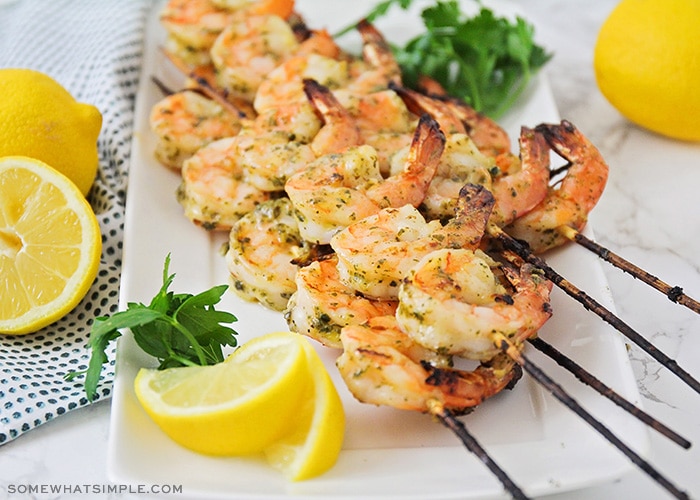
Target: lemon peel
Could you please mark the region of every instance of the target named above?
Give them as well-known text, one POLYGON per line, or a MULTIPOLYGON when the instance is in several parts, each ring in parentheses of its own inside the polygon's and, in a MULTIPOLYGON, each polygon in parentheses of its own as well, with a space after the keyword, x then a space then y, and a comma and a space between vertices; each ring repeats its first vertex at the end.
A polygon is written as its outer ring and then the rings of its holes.
POLYGON ((97 140, 102 124, 102 115, 95 106, 76 101, 70 93, 50 76, 40 72, 23 68, 6 68, 0 71, 0 156, 22 155, 41 160, 65 175, 75 184, 84 196, 88 193, 95 179, 99 161, 97 140))
POLYGON ((73 309, 87 293, 98 271, 101 254, 101 230, 93 211, 82 194, 70 180, 47 164, 31 158, 16 156, 0 158, 0 298, 0 333, 20 335, 34 332, 60 319, 73 309))
POLYGON ((336 463, 343 444, 345 429, 345 416, 342 402, 333 382, 318 354, 304 336, 290 332, 274 332, 246 342, 223 362, 215 365, 179 367, 162 370, 141 369, 136 376, 134 387, 137 398, 149 416, 174 441, 191 450, 209 455, 238 456, 263 453, 270 465, 292 481, 299 481, 315 477, 327 471, 336 463))
POLYGON ((654 132, 676 139, 695 141, 700 140, 700 94, 697 90, 697 83, 700 79, 700 58, 698 54, 698 36, 697 21, 700 17, 700 3, 695 0, 622 0, 614 9, 601 27, 595 44, 594 59, 595 78, 601 92, 620 113, 631 121, 654 132))
POLYGON ((273 444, 264 451, 269 464, 279 470, 291 481, 300 481, 309 479, 327 472, 336 462, 341 450, 344 438, 345 418, 342 402, 332 380, 319 356, 307 342, 305 346, 310 371, 313 377, 313 383, 303 405, 298 411, 296 419, 298 423, 295 432, 273 444))
POLYGON ((246 342, 223 362, 214 365, 178 367, 161 370, 141 368, 135 379, 134 387, 138 400, 155 423, 174 441, 191 450, 208 455, 235 456, 259 453, 275 441, 292 432, 294 423, 291 418, 308 386, 312 383, 302 338, 295 334, 281 332, 267 335, 246 342))

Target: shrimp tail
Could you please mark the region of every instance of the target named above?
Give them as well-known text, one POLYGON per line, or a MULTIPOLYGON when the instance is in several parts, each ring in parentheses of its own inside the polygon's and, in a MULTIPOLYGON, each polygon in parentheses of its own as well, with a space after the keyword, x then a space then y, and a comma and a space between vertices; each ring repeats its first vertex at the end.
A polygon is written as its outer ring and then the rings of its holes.
POLYGON ((398 207, 408 204, 418 207, 424 200, 429 186, 435 175, 445 148, 446 139, 437 122, 429 114, 422 114, 414 133, 403 172, 389 178, 373 191, 370 197, 380 208, 391 207, 398 207))
POLYGON ((563 119, 560 124, 539 124, 535 130, 541 133, 554 151, 563 158, 573 165, 568 174, 562 182, 562 189, 564 193, 576 191, 578 195, 577 200, 586 214, 592 210, 600 199, 607 181, 609 168, 598 149, 571 123, 563 119), (585 182, 585 190, 582 190, 580 184, 585 182), (580 195, 581 191, 585 191, 585 195, 580 195))
POLYGON ((364 60, 377 67, 382 67, 392 70, 389 74, 389 80, 390 84, 401 85, 401 71, 394 58, 390 45, 379 30, 366 19, 362 19, 357 25, 357 29, 363 41, 363 56, 364 60))
POLYGON ((308 100, 312 104, 317 115, 324 125, 314 138, 311 144, 312 149, 317 156, 338 152, 360 143, 360 133, 350 113, 337 99, 329 88, 312 79, 303 79, 303 90, 308 100))
POLYGON ((458 202, 455 212, 455 217, 448 223, 451 227, 450 234, 456 234, 469 237, 466 241, 460 241, 456 248, 477 248, 482 240, 484 234, 493 209, 495 205, 495 199, 492 193, 482 185, 477 185, 469 183, 464 185, 460 190, 458 202))
POLYGON ((410 148, 407 164, 407 170, 409 173, 419 171, 422 173, 419 177, 422 181, 424 185, 423 192, 427 187, 435 173, 441 157, 444 151, 446 141, 446 137, 435 120, 427 114, 422 114, 415 131, 410 148), (431 175, 424 175, 428 171, 431 175))

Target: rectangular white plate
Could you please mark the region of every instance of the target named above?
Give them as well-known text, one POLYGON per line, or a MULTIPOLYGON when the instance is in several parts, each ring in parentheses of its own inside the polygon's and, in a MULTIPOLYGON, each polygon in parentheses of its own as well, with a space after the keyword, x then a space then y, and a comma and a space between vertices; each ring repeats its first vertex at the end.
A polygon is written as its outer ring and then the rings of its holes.
MULTIPOLYGON (((353 399, 339 378, 334 363, 335 351, 319 348, 342 396, 347 416, 347 432, 344 447, 336 466, 322 477, 300 483, 290 484, 258 458, 213 458, 192 453, 171 442, 144 413, 133 393, 133 380, 139 368, 155 364, 138 349, 129 334, 119 340, 108 452, 109 479, 122 484, 182 484, 187 497, 255 498, 477 498, 505 496, 500 482, 446 429, 425 415, 360 404, 353 399)), ((148 127, 149 108, 162 97, 150 77, 157 76, 177 89, 182 79, 157 51, 164 35, 157 21, 158 6, 149 20, 142 78, 138 97, 127 206, 120 305, 135 301, 147 303, 160 287, 165 254, 172 253, 171 271, 176 273, 174 291, 196 293, 227 281, 227 271, 219 250, 226 235, 212 235, 188 222, 174 196, 180 176, 158 164, 153 157, 155 141, 148 127)), ((462 420, 489 453, 529 495, 534 496, 584 487, 619 477, 632 467, 628 459, 526 375, 513 390, 499 394, 462 420)), ((624 346, 617 332, 555 288, 552 300, 554 315, 541 332, 541 337, 574 359, 636 405, 640 398, 624 346)), ((528 355, 568 390, 570 394, 642 456, 649 448, 647 428, 530 348, 528 355)), ((596 257, 577 247, 569 246, 547 255, 547 260, 571 281, 612 309, 605 278, 596 257)), ((502 123, 515 140, 521 125, 530 126, 559 119, 546 79, 541 76, 502 123)), ((243 301, 229 292, 220 307, 236 314, 240 342, 267 332, 288 329, 282 315, 243 301)), ((327 26, 330 31, 352 20, 350 16, 333 16, 342 0, 298 0, 298 8, 312 27, 327 26)), ((389 39, 400 42, 420 28, 415 8, 409 13, 398 12, 376 23, 389 39)), ((374 2, 354 0, 352 7, 357 17, 367 12, 374 2)), ((513 5, 498 1, 486 4, 507 15, 513 13, 513 5)))

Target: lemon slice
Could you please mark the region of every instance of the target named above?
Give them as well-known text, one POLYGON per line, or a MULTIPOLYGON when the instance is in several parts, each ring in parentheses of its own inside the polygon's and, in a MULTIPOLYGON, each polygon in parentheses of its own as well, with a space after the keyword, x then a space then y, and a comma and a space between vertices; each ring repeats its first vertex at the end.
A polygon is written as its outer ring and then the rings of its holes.
POLYGON ((314 381, 308 367, 304 337, 289 332, 270 333, 245 343, 223 362, 216 365, 174 368, 164 370, 140 369, 134 383, 137 398, 155 423, 174 441, 191 450, 210 455, 244 455, 258 453, 282 437, 293 432, 296 424, 294 416, 298 413, 298 406, 314 381))
POLYGON ((24 334, 34 332, 64 316, 74 308, 87 293, 98 271, 101 253, 101 235, 100 228, 92 209, 81 192, 67 177, 40 161, 26 157, 12 156, 0 158, 0 298, 0 334, 24 334))
POLYGON ((295 416, 296 428, 293 433, 273 444, 265 450, 266 458, 271 465, 282 472, 289 480, 298 481, 312 478, 325 472, 335 464, 342 447, 345 430, 345 418, 343 406, 334 384, 315 350, 306 342, 305 347, 309 368, 313 381, 309 394, 295 416))

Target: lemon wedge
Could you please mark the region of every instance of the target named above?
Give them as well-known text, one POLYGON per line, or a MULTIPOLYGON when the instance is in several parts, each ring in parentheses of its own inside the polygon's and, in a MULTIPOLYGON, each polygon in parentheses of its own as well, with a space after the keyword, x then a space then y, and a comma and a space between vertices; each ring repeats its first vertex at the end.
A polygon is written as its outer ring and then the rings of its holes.
POLYGON ((304 337, 287 332, 276 332, 247 341, 223 362, 215 365, 171 368, 163 370, 140 369, 134 383, 137 398, 155 423, 173 440, 186 448, 208 455, 234 456, 259 453, 276 441, 294 431, 296 423, 293 417, 314 380, 308 367, 304 337))
POLYGON ((101 231, 94 212, 79 189, 65 176, 39 160, 18 156, 0 157, 0 298, 0 333, 17 335, 31 333, 58 320, 72 310, 87 293, 98 271, 101 254, 101 231))
POLYGON ((305 347, 310 372, 313 378, 313 383, 307 396, 295 416, 296 428, 293 433, 273 444, 265 450, 266 459, 273 467, 279 470, 290 480, 295 481, 306 480, 324 473, 336 463, 343 444, 345 425, 345 416, 343 406, 334 384, 315 350, 306 342, 305 347))

